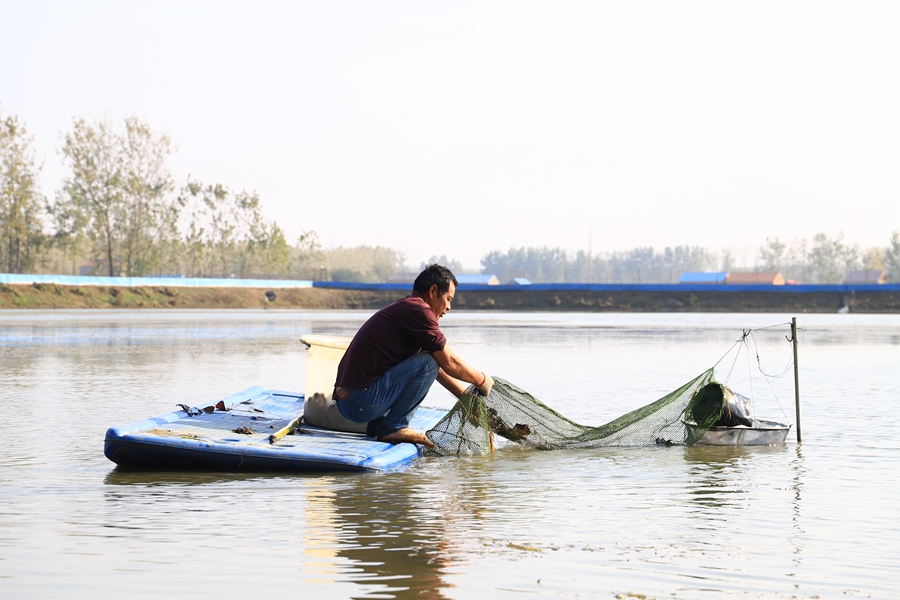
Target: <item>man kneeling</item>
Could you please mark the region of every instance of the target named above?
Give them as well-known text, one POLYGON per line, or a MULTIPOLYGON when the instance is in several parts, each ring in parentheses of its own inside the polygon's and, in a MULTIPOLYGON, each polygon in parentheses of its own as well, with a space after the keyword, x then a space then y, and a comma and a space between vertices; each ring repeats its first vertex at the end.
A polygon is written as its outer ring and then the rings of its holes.
POLYGON ((355 335, 339 364, 333 398, 343 416, 353 422, 367 422, 367 435, 391 443, 409 442, 434 447, 424 434, 409 429, 410 420, 436 379, 457 398, 464 393, 467 383, 475 384, 482 395, 488 395, 493 384, 491 377, 473 368, 451 351, 437 321, 450 310, 458 282, 448 268, 435 264, 427 267, 415 280, 412 294, 380 310, 367 320, 355 335))

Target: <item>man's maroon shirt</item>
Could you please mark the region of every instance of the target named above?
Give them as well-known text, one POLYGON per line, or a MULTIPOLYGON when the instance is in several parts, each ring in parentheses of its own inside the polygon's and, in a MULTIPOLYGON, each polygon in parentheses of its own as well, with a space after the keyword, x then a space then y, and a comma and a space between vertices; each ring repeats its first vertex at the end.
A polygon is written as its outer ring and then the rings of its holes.
POLYGON ((437 318, 432 308, 420 296, 410 295, 389 305, 369 318, 358 331, 347 349, 338 367, 336 386, 358 389, 367 388, 386 373, 390 368, 421 351, 442 351, 447 342, 439 327, 437 318))

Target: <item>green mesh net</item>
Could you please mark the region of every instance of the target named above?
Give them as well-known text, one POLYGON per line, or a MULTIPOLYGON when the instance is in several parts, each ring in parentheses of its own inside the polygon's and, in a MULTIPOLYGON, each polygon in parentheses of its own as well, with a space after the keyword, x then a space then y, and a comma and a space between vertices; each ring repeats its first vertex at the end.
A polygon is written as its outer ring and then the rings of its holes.
POLYGON ((660 445, 692 445, 721 418, 725 409, 723 387, 714 381, 714 369, 710 369, 656 401, 598 427, 585 426, 573 422, 509 382, 495 377, 495 383, 489 395, 484 397, 475 392, 475 387, 471 386, 444 418, 425 434, 436 446, 431 452, 441 455, 483 455, 494 451, 494 434, 513 442, 537 449, 579 449, 609 447, 634 447, 660 445))

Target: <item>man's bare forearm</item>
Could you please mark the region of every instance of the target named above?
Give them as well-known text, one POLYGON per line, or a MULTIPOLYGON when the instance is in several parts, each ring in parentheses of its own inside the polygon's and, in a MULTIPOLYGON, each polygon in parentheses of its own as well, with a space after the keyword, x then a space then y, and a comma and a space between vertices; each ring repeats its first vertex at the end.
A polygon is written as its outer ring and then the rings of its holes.
POLYGON ((464 393, 467 387, 463 382, 448 375, 440 368, 437 378, 437 381, 453 395, 458 398, 464 393))
POLYGON ((463 382, 475 384, 476 386, 481 385, 485 377, 484 373, 472 367, 453 352, 449 347, 445 346, 443 350, 435 352, 433 354, 444 374, 463 382))

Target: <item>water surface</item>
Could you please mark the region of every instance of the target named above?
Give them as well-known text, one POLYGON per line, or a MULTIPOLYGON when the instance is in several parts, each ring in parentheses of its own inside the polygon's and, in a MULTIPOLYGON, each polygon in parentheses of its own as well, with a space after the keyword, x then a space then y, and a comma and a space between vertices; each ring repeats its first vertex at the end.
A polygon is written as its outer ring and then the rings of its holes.
MULTIPOLYGON (((541 452, 508 446, 489 458, 421 458, 403 473, 346 475, 119 473, 102 454, 105 429, 171 411, 177 403, 201 405, 253 385, 302 392, 305 373, 304 333, 351 335, 370 313, 359 311, 0 311, 0 364, 5 412, 0 470, 0 596, 7 598, 92 598, 111 595, 244 598, 261 593, 321 598, 385 598, 610 597, 630 593, 659 598, 780 597, 900 597, 899 435, 895 426, 900 380, 900 316, 800 315, 800 347, 803 442, 768 448, 663 448, 541 452)), ((452 348, 474 365, 517 384, 580 423, 601 424, 661 396, 718 362, 718 376, 753 399, 756 416, 794 423, 792 374, 767 380, 759 371, 780 375, 791 362, 786 327, 752 331, 753 353, 728 353, 744 330, 789 322, 789 315, 457 313, 441 321, 452 348)), ((450 407, 453 398, 436 386, 425 404, 450 407)))

